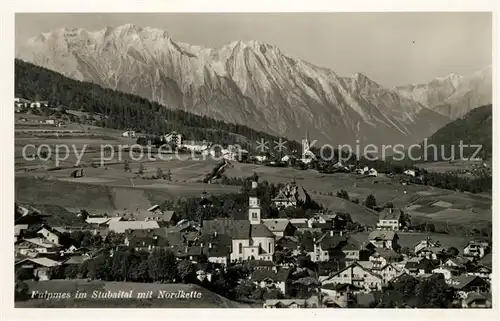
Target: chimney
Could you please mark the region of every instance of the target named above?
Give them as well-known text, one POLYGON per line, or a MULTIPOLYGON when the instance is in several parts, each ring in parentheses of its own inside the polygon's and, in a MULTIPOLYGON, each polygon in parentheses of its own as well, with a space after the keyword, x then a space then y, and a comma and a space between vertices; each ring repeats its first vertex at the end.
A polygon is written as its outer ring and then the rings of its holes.
POLYGON ((201 249, 202 247, 203 249, 204 244, 202 241, 200 244, 201 249))
POLYGON ((258 182, 256 181, 252 181, 252 189, 256 189, 258 186, 258 182))
POLYGON ((341 237, 343 235, 343 231, 341 229, 340 234, 341 237))
POLYGON ((393 208, 389 208, 390 213, 393 213, 393 208))
POLYGON ((214 234, 214 238, 218 237, 217 236, 217 231, 215 231, 214 234))
POLYGON ((316 242, 316 238, 314 236, 313 241, 315 244, 316 242))
POLYGON ((209 243, 209 247, 211 250, 212 246, 212 243, 209 243))
POLYGON ((186 246, 185 249, 185 253, 188 253, 188 246, 186 246))
POLYGON ((334 235, 334 231, 332 230, 330 230, 330 236, 333 237, 334 235))

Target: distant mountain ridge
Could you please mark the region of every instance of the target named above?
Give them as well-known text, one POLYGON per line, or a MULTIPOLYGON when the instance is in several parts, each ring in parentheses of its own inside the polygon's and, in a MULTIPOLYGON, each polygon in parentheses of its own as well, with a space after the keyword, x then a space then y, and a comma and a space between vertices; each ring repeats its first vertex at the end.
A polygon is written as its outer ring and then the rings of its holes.
POLYGON ((410 94, 409 90, 384 88, 364 75, 359 73, 351 77, 341 77, 331 70, 283 54, 277 47, 253 41, 243 42, 237 41, 216 49, 200 47, 174 41, 165 31, 152 28, 143 28, 129 24, 118 27, 91 32, 82 29, 60 29, 32 38, 25 44, 17 48, 16 57, 63 74, 74 79, 93 82, 102 86, 138 95, 158 102, 170 108, 180 109, 220 120, 247 125, 255 129, 277 135, 299 140, 308 129, 311 139, 316 139, 323 143, 344 144, 355 144, 357 139, 363 144, 408 144, 420 141, 449 121, 449 116, 437 109, 429 108, 410 94))
POLYGON ((474 108, 492 103, 492 66, 488 66, 467 76, 460 76, 455 74, 451 74, 445 77, 437 78, 426 84, 400 86, 394 88, 397 92, 403 96, 412 99, 453 120, 465 115, 474 108))

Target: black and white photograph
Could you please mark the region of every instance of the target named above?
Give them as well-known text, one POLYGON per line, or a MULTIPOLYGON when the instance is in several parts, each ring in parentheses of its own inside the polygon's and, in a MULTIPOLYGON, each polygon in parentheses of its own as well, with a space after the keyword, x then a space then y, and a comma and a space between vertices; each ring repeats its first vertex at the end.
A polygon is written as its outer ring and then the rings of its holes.
POLYGON ((5 262, 14 274, 13 291, 15 309, 46 308, 123 308, 399 309, 494 309, 495 291, 493 198, 493 12, 422 12, 14 12, 13 91, 5 108, 13 121, 7 157, 13 160, 13 197, 4 213, 15 209, 6 234, 14 223, 13 258, 5 262))

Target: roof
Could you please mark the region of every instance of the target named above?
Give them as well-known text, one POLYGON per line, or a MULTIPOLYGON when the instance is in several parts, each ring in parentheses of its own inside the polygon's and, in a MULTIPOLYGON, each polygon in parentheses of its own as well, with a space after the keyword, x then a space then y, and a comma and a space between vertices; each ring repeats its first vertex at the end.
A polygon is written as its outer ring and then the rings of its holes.
POLYGON ((305 218, 293 218, 289 219, 289 221, 291 224, 307 224, 307 221, 309 221, 305 218))
POLYGON ((452 278, 449 285, 454 288, 458 290, 460 290, 464 288, 468 285, 477 280, 480 280, 480 282, 486 282, 479 277, 480 276, 468 275, 462 274, 462 275, 452 278))
POLYGON ((373 256, 377 255, 386 259, 397 259, 401 258, 401 255, 391 249, 378 248, 376 249, 375 250, 375 254, 374 252, 373 256))
POLYGON ((327 283, 329 284, 322 285, 321 288, 323 289, 339 291, 347 290, 348 287, 351 290, 359 290, 364 289, 353 284, 341 283, 336 284, 334 283, 327 283))
POLYGON ((476 292, 472 292, 468 293, 466 298, 465 299, 464 303, 468 305, 477 300, 490 300, 487 296, 476 292))
POLYGON ((117 233, 123 233, 127 230, 149 229, 155 229, 160 227, 156 221, 118 221, 116 222, 111 222, 109 225, 109 230, 111 230, 117 233))
POLYGON ((254 224, 252 225, 251 226, 251 237, 264 237, 275 238, 275 235, 270 231, 266 225, 262 224, 254 224))
POLYGON ((275 266, 274 262, 270 261, 262 260, 248 260, 247 263, 250 267, 271 267, 275 266))
POLYGON ((287 248, 292 248, 294 249, 299 247, 300 246, 300 242, 299 241, 296 237, 292 236, 283 236, 278 239, 277 238, 276 244, 286 249, 287 248))
POLYGON ((281 232, 285 231, 285 230, 290 223, 291 222, 287 219, 263 219, 262 222, 270 231, 275 232, 281 232))
POLYGON ((59 245, 57 244, 52 243, 42 238, 26 238, 28 239, 23 239, 18 243, 25 241, 36 245, 41 247, 48 248, 59 247, 59 245))
POLYGON ((175 214, 175 211, 165 211, 163 214, 163 220, 167 221, 171 221, 173 218, 175 214))
POLYGON ((275 306, 279 305, 287 307, 288 306, 290 306, 294 304, 300 305, 302 306, 306 304, 306 300, 304 299, 268 299, 270 300, 266 300, 265 303, 268 306, 275 306))
POLYGON ((231 248, 227 246, 213 246, 212 248, 208 248, 207 255, 209 257, 225 257, 229 256, 231 252, 231 248))
POLYGON ((436 254, 447 251, 446 250, 446 248, 442 247, 426 247, 420 250, 422 251, 419 252, 427 251, 431 252, 435 254, 436 254))
POLYGON ((334 248, 338 247, 339 246, 347 241, 347 237, 342 235, 342 237, 338 234, 331 235, 330 232, 326 232, 316 243, 320 244, 323 250, 334 248))
POLYGON ((401 217, 401 211, 397 209, 385 208, 380 212, 379 216, 379 220, 399 220, 401 217))
POLYGON ((63 262, 63 264, 77 264, 75 265, 81 264, 88 259, 89 259, 89 256, 83 256, 79 255, 81 256, 71 256, 70 258, 63 262))
POLYGON ((356 266, 358 266, 365 271, 371 275, 381 279, 382 277, 372 272, 372 271, 365 267, 360 264, 360 262, 355 262, 338 271, 331 275, 328 279, 332 278, 350 268, 356 266))
POLYGON ((396 234, 394 231, 380 231, 376 230, 369 233, 369 240, 375 240, 379 239, 386 240, 392 240, 395 238, 396 234))
POLYGON ((20 261, 16 263, 16 265, 19 264, 29 261, 39 265, 41 265, 45 267, 53 267, 61 264, 60 263, 60 262, 44 257, 38 257, 36 258, 28 258, 20 261))
POLYGON ((250 222, 247 220, 236 220, 225 218, 221 218, 223 219, 205 220, 203 222, 202 234, 213 234, 216 232, 219 234, 225 234, 229 235, 233 239, 249 239, 250 235, 250 222))
POLYGON ((102 224, 106 223, 111 219, 107 217, 88 217, 86 220, 87 223, 92 224, 102 224))
POLYGON ((202 254, 202 248, 199 246, 176 246, 172 247, 173 254, 177 257, 194 256, 198 256, 202 254))
POLYGON ((151 212, 157 210, 155 209, 159 209, 160 207, 160 206, 156 204, 154 205, 147 209, 147 210, 151 212))
POLYGON ((278 193, 278 195, 274 198, 272 200, 273 202, 278 201, 293 201, 288 197, 286 196, 282 190, 281 189, 278 193))

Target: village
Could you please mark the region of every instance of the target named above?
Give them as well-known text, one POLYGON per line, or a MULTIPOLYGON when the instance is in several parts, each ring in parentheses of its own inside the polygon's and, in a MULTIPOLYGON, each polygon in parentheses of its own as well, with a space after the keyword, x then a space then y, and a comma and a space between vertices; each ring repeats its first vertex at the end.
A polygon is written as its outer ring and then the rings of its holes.
MULTIPOLYGON (((346 165, 338 160, 326 173, 338 172, 355 177, 357 181, 372 179, 372 184, 387 180, 386 185, 397 179, 402 202, 377 205, 372 193, 362 202, 352 198, 353 191, 337 190, 336 198, 366 209, 368 215, 376 215, 375 224, 358 223, 354 212, 317 206, 312 197, 326 197, 324 192, 309 193, 297 179, 286 182, 280 181, 276 189, 268 189, 268 182, 259 182, 258 174, 234 181, 249 188, 237 197, 245 197, 244 205, 237 208, 237 215, 226 212, 225 203, 235 203, 230 199, 216 199, 206 191, 195 197, 195 207, 190 207, 188 213, 179 213, 163 204, 110 211, 83 209, 72 214, 71 224, 56 225, 46 223, 50 214, 28 204, 15 204, 15 268, 17 281, 33 280, 40 284, 57 280, 95 280, 173 283, 193 283, 236 301, 249 302, 255 307, 273 308, 358 307, 402 307, 406 298, 392 299, 394 292, 404 295, 402 288, 411 283, 415 288, 439 284, 442 297, 439 302, 418 304, 470 308, 491 307, 491 243, 482 239, 470 239, 461 249, 434 239, 432 235, 415 233, 409 222, 419 205, 407 206, 406 201, 413 197, 412 186, 424 180, 423 175, 415 168, 406 169, 395 179, 393 174, 379 174, 375 168, 364 165, 346 165), (417 242, 401 244, 401 235, 413 235, 420 238, 417 242), (127 266, 126 272, 115 270, 123 265, 127 266), (217 206, 219 215, 212 214, 217 206), (103 272, 105 268, 112 269, 110 273, 103 272), (269 201, 263 206, 262 197, 269 201)), ((170 144, 178 150, 208 157, 219 156, 222 160, 196 184, 223 185, 227 182, 226 172, 236 163, 273 167, 278 163, 295 171, 318 165, 317 157, 312 150, 307 131, 300 156, 286 154, 279 157, 265 153, 252 153, 238 146, 229 145, 215 150, 213 142, 185 140, 181 132, 173 131, 160 137, 160 144, 170 144)), ((22 115, 43 114, 50 107, 48 102, 16 98, 15 105, 22 133, 39 131, 38 127, 43 126, 43 135, 56 132, 78 137, 80 131, 66 128, 76 121, 67 111, 54 110, 56 117, 39 118, 29 127, 24 128, 30 121, 22 115)), ((121 140, 136 140, 141 146, 158 144, 150 138, 133 130, 121 132, 121 140)), ((78 182, 87 175, 81 164, 76 169, 68 167, 71 178, 78 182)), ((96 125, 101 116, 80 114, 81 120, 89 126, 96 125)), ((433 207, 445 210, 452 204, 440 200, 431 202, 433 207)), ((156 176, 170 182, 172 173, 161 173, 156 176)), ((129 164, 125 162, 125 172, 130 172, 129 164)), ((138 175, 144 170, 141 163, 138 175)))
MULTIPOLYGON (((175 211, 161 209, 157 206, 142 210, 131 219, 124 215, 90 215, 84 212, 77 213, 83 223, 73 226, 50 226, 44 223, 45 214, 32 207, 20 205, 15 208, 15 228, 16 274, 22 279, 33 278, 39 282, 48 282, 54 278, 83 277, 81 266, 101 256, 112 257, 124 250, 147 253, 168 249, 175 256, 176 266, 188 264, 192 268, 193 278, 187 280, 207 286, 221 274, 235 266, 249 267, 247 275, 242 275, 237 284, 241 287, 245 284, 264 293, 262 306, 266 308, 358 307, 375 302, 375 294, 393 288, 394 284, 437 278, 454 291, 453 302, 459 308, 491 307, 491 244, 481 241, 470 241, 463 249, 447 248, 430 238, 424 238, 411 248, 403 250, 398 242, 398 233, 404 229, 404 215, 400 209, 388 208, 381 211, 376 228, 372 230, 366 240, 357 240, 347 232, 345 218, 341 215, 322 210, 307 218, 261 218, 262 207, 257 192, 259 179, 254 176, 248 196, 247 218, 239 220, 229 218, 195 221, 180 219, 175 211), (89 240, 78 242, 72 235, 89 235, 89 240), (305 233, 319 237, 304 238, 305 233)), ((273 198, 274 207, 285 208, 297 206, 300 188, 292 181, 273 198)), ((215 206, 205 192, 199 199, 198 210, 203 211, 215 206)))

